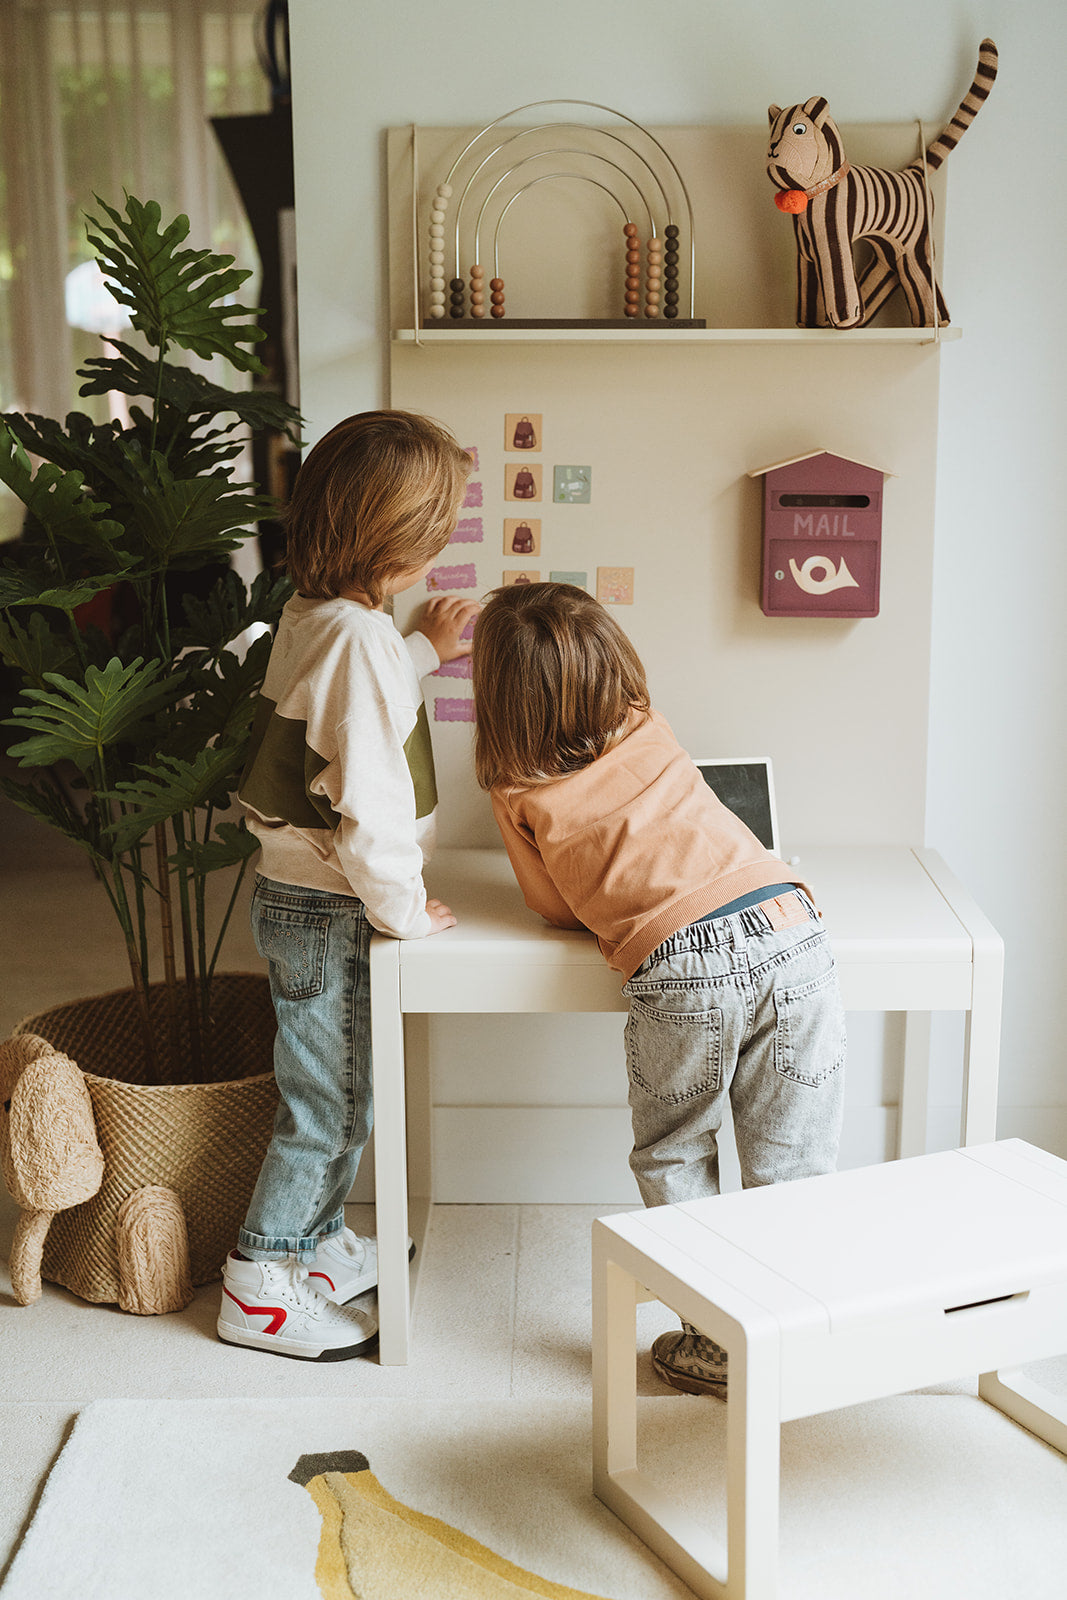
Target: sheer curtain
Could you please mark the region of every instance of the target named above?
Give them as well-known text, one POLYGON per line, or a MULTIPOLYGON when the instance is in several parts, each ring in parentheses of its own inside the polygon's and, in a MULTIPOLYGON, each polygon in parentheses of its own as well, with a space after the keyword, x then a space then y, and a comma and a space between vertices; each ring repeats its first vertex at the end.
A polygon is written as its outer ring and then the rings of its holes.
MULTIPOLYGON (((241 267, 259 267, 250 229, 208 120, 213 116, 267 111, 271 86, 257 59, 257 33, 264 0, 0 0, 0 410, 28 410, 61 417, 71 408, 91 409, 77 394, 76 366, 99 350, 99 332, 120 331, 93 284, 92 251, 85 239, 85 213, 95 211, 94 194, 121 211, 126 190, 143 200, 158 200, 165 221, 182 211, 190 220, 189 246, 233 254, 241 267)), ((0 538, 14 534, 15 505, 10 496, 0 507, 0 538)), ((255 305, 256 279, 251 279, 241 298, 255 305)))

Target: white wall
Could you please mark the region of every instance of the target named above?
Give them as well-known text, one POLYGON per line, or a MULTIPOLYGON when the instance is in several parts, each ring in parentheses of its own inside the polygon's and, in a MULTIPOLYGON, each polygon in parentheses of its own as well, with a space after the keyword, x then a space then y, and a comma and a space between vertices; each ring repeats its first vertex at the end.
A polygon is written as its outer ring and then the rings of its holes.
MULTIPOLYGON (((1067 962, 1067 934, 1058 904, 1065 879, 1063 795, 1067 782, 1063 710, 1067 665, 1060 611, 1066 578, 1067 514, 1057 500, 1064 431, 1062 247, 1066 242, 1058 111, 1067 17, 1060 0, 959 0, 950 8, 903 0, 891 9, 844 0, 815 0, 803 9, 775 0, 747 9, 722 0, 674 0, 651 10, 630 0, 460 0, 448 7, 414 0, 291 0, 299 269, 302 402, 312 440, 342 416, 386 400, 384 129, 400 123, 478 125, 523 102, 555 97, 605 102, 648 124, 752 123, 768 105, 825 93, 839 122, 878 122, 920 116, 933 131, 969 84, 980 38, 989 33, 1000 48, 1000 73, 989 103, 951 160, 943 280, 950 309, 965 337, 942 352, 926 842, 938 848, 1006 938, 1007 960, 1000 1133, 1023 1135, 1067 1156, 1067 1075, 1054 1019, 1054 996, 1067 962)), ((879 1099, 878 1030, 865 1022, 857 1031, 857 1096, 879 1099)), ((503 1023, 479 1024, 448 1048, 515 1053, 503 1023)), ((947 1025, 941 1035, 945 1100, 957 1035, 947 1025)))

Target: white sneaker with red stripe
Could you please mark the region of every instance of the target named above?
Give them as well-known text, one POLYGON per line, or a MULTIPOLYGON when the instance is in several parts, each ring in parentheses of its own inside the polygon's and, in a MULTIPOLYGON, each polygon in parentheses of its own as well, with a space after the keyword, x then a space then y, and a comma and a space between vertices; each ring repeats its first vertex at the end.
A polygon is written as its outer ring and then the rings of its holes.
POLYGON ((363 1305, 338 1306, 317 1291, 308 1281, 307 1269, 292 1258, 281 1262, 258 1262, 243 1260, 231 1251, 224 1266, 221 1305, 217 1323, 218 1337, 224 1341, 306 1360, 337 1361, 368 1353, 378 1339, 377 1313, 373 1295, 363 1305))
MULTIPOLYGON (((315 1261, 308 1269, 308 1282, 321 1294, 338 1305, 346 1305, 356 1297, 377 1286, 378 1278, 378 1255, 376 1238, 357 1236, 350 1228, 345 1228, 319 1241, 315 1261)), ((412 1259, 415 1253, 414 1241, 408 1238, 408 1260, 412 1259)))

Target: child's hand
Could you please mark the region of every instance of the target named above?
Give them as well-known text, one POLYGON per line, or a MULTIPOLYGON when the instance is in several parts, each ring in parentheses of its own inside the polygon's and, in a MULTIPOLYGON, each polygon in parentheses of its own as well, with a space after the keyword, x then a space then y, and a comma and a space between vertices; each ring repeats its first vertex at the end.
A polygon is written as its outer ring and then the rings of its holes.
POLYGON ((417 627, 434 647, 442 663, 470 655, 473 641, 461 639, 461 635, 480 610, 479 602, 454 595, 439 595, 429 599, 417 627))
POLYGON ((431 935, 457 925, 457 918, 448 907, 439 900, 427 898, 426 909, 431 921, 431 935))

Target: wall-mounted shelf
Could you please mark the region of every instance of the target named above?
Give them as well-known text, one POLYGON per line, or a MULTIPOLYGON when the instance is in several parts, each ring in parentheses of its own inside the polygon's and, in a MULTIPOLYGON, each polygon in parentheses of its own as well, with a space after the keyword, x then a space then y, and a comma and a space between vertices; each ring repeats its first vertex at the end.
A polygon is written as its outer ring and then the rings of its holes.
POLYGON ((445 326, 418 330, 405 327, 393 331, 393 342, 404 344, 437 345, 443 344, 594 343, 614 342, 634 344, 823 344, 846 341, 855 344, 924 345, 960 340, 963 330, 951 324, 936 331, 930 328, 898 327, 846 329, 754 328, 667 329, 644 326, 617 329, 579 328, 536 329, 498 327, 453 329, 445 326))

